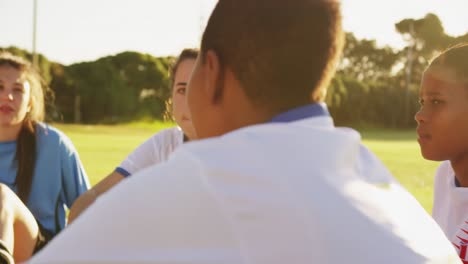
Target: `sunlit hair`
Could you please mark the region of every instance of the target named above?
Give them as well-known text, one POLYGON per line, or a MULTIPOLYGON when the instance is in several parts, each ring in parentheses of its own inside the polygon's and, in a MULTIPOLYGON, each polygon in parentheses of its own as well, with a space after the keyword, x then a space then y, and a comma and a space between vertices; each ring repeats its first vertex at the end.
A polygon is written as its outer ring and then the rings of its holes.
POLYGON ((445 67, 450 69, 454 72, 458 82, 464 83, 468 88, 468 42, 464 42, 466 43, 461 43, 451 47, 441 53, 434 58, 429 64, 428 68, 435 66, 441 67, 445 67))
MULTIPOLYGON (((343 44, 343 35, 341 25, 340 5, 338 1, 326 0, 219 0, 216 5, 208 22, 202 38, 201 47, 201 57, 203 64, 206 52, 210 50, 215 52, 220 62, 221 69, 219 79, 223 79, 223 72, 228 67, 240 82, 246 94, 252 102, 270 109, 275 112, 280 112, 302 105, 323 100, 326 88, 335 71, 336 62, 341 52, 343 44)), ((221 98, 222 89, 217 88, 213 101, 221 98)), ((223 82, 218 80, 218 87, 223 82)))
POLYGON ((193 60, 197 59, 198 53, 199 55, 199 49, 194 49, 188 48, 183 50, 171 66, 169 70, 169 77, 170 81, 169 85, 170 85, 171 96, 166 100, 165 105, 166 110, 164 114, 164 120, 169 121, 174 121, 172 113, 172 93, 174 88, 175 82, 175 78, 179 65, 184 61, 188 59, 193 59, 193 60))
POLYGON ((45 113, 44 106, 44 96, 41 79, 38 73, 35 71, 30 63, 24 59, 7 52, 1 51, 0 54, 0 67, 11 67, 17 70, 21 73, 21 78, 27 82, 30 87, 30 108, 25 118, 22 123, 22 126, 17 139, 16 152, 17 167, 16 184, 19 198, 26 204, 30 194, 34 172, 36 157, 36 123, 43 121, 45 113))

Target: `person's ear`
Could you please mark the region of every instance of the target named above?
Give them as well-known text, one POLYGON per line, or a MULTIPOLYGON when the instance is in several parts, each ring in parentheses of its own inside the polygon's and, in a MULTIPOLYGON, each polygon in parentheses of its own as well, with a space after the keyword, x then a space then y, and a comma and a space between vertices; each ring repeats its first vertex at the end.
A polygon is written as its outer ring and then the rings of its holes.
POLYGON ((29 113, 30 112, 32 108, 34 103, 33 100, 32 96, 30 94, 29 99, 29 101, 27 107, 27 111, 25 112, 29 113))
POLYGON ((29 81, 27 80, 26 80, 23 85, 24 85, 25 92, 26 90, 28 95, 27 113, 29 113, 31 110, 33 106, 34 101, 33 103, 32 89, 29 81))
POLYGON ((219 103, 222 99, 224 87, 224 68, 219 56, 216 52, 212 50, 208 50, 205 55, 205 62, 207 82, 207 88, 206 86, 208 96, 212 99, 212 103, 215 104, 219 103))

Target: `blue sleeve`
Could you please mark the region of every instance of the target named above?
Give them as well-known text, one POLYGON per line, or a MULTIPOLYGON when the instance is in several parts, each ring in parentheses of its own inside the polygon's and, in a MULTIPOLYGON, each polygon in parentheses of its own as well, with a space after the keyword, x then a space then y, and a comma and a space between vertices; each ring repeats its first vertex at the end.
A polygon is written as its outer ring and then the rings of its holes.
POLYGON ((131 173, 126 170, 125 169, 121 167, 117 167, 115 170, 115 172, 117 172, 126 178, 127 177, 131 175, 131 173))
POLYGON ((64 201, 68 208, 70 208, 74 201, 82 194, 88 190, 90 185, 87 175, 81 162, 78 154, 71 141, 67 137, 63 136, 62 141, 61 148, 62 184, 63 193, 65 197, 65 201, 64 201))

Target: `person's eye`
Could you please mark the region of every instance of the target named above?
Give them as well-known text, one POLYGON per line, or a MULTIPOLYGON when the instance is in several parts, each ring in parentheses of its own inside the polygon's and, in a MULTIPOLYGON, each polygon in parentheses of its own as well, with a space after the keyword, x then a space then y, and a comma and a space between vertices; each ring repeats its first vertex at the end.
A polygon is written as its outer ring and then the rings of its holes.
POLYGON ((422 106, 424 105, 424 99, 420 98, 418 101, 419 105, 422 106))
POLYGON ((185 95, 186 91, 186 88, 184 87, 179 87, 181 88, 177 88, 176 92, 179 94, 184 95, 185 95))
POLYGON ((16 93, 24 93, 24 89, 22 87, 16 86, 13 88, 13 91, 16 93))
POLYGON ((432 105, 438 105, 442 104, 442 101, 438 99, 432 99, 431 102, 432 105))

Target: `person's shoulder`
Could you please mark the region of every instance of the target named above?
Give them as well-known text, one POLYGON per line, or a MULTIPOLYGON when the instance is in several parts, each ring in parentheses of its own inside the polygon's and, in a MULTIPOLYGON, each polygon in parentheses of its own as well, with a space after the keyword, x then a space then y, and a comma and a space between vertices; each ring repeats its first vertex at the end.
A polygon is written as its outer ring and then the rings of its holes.
POLYGON ((377 184, 393 183, 397 183, 396 179, 392 175, 391 173, 376 155, 369 149, 364 145, 360 143, 359 150, 359 170, 361 175, 368 183, 377 184))
POLYGON ((446 160, 446 161, 441 162, 436 171, 435 177, 436 181, 437 179, 441 179, 449 177, 453 175, 454 177, 454 172, 452 167, 450 161, 446 160))
POLYGON ((152 138, 169 139, 174 138, 183 137, 183 132, 180 128, 176 126, 176 127, 165 128, 165 129, 160 130, 152 136, 152 138))
POLYGON ((74 149, 73 145, 70 139, 59 129, 49 124, 41 122, 40 122, 36 124, 36 134, 40 142, 47 145, 54 144, 64 147, 68 149, 74 149))
POLYGON ((154 134, 154 135, 146 141, 150 141, 154 144, 159 146, 164 145, 178 145, 182 143, 183 141, 183 131, 178 127, 172 127, 164 129, 163 129, 154 134))
MULTIPOLYGON (((239 148, 240 148, 244 145, 246 140, 238 137, 243 135, 236 133, 230 133, 220 136, 202 139, 192 140, 178 146, 170 156, 182 156, 186 158, 190 157, 191 160, 195 160, 199 163, 203 163, 215 160, 213 158, 224 156, 227 152, 232 153, 237 153, 239 148), (233 144, 237 141, 237 142, 241 144, 233 144)), ((183 131, 181 135, 183 138, 183 131)))
POLYGON ((445 172, 449 172, 453 171, 453 169, 449 160, 445 160, 447 161, 442 161, 439 165, 437 169, 437 171, 445 172))
POLYGON ((351 129, 336 129, 330 123, 328 119, 312 118, 305 120, 288 123, 262 123, 243 127, 220 136, 201 140, 195 140, 184 144, 184 148, 201 154, 205 153, 209 156, 215 155, 215 153, 224 153, 225 150, 230 156, 233 153, 239 153, 250 154, 244 152, 251 152, 268 150, 272 147, 280 147, 286 145, 290 145, 292 142, 283 139, 288 138, 302 138, 306 137, 310 139, 310 135, 321 134, 316 136, 321 139, 319 136, 326 135, 330 135, 335 138, 344 138, 347 140, 360 141, 359 133, 351 129))
POLYGON ((161 131, 162 134, 167 135, 173 137, 177 137, 177 138, 181 137, 182 138, 184 133, 180 127, 176 126, 176 127, 167 128, 162 130, 161 131))
POLYGON ((40 122, 36 124, 36 134, 40 139, 44 139, 49 141, 52 140, 59 140, 64 136, 63 132, 49 124, 40 122))
POLYGON ((223 158, 230 158, 235 157, 240 160, 245 159, 255 154, 262 155, 259 153, 267 152, 271 147, 284 144, 284 142, 276 140, 281 134, 278 137, 278 131, 282 131, 282 128, 277 128, 275 124, 270 124, 258 124, 245 127, 229 132, 220 136, 202 139, 193 140, 185 143, 179 147, 180 151, 184 151, 189 153, 196 159, 203 163, 206 162, 211 163, 223 158))

